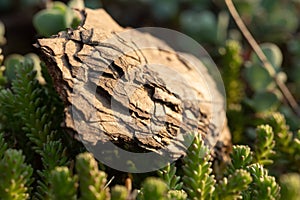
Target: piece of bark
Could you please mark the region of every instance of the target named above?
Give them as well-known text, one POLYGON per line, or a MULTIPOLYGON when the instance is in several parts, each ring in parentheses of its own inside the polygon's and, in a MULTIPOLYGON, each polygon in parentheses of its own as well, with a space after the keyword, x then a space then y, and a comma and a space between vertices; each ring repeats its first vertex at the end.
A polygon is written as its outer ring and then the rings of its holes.
MULTIPOLYGON (((77 29, 59 33, 58 35, 51 38, 39 39, 37 45, 41 52, 51 75, 54 80, 54 85, 65 104, 65 126, 79 135, 83 141, 92 144, 108 140, 122 147, 135 151, 157 151, 172 143, 178 143, 178 135, 191 131, 197 132, 202 135, 208 146, 216 146, 216 150, 213 154, 220 159, 224 159, 231 145, 229 132, 227 127, 226 120, 220 122, 213 120, 213 115, 218 115, 220 119, 226 119, 223 98, 218 91, 214 82, 201 62, 191 55, 181 55, 177 53, 164 42, 148 34, 133 30, 123 37, 122 33, 127 30, 119 26, 103 9, 95 10, 86 9, 82 11, 83 23, 77 29), (205 77, 205 81, 199 77, 199 73, 194 68, 191 63, 200 66, 201 75, 205 77), (197 101, 189 101, 184 98, 192 92, 197 101), (84 84, 85 90, 78 86, 84 84), (135 47, 152 47, 137 49, 135 47), (181 57, 188 58, 188 62, 181 57), (215 99, 211 99, 212 93, 215 99), (160 67, 155 66, 158 62, 160 67), (215 123, 222 123, 221 126, 215 123)), ((177 149, 179 154, 184 154, 183 150, 177 149)))

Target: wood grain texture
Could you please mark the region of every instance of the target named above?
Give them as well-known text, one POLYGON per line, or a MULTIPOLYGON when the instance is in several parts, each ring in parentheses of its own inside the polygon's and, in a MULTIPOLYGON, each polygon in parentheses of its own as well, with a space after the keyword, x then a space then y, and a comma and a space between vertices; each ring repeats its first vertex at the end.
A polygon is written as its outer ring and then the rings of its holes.
MULTIPOLYGON (((224 100, 217 90, 214 82, 201 62, 193 56, 176 52, 164 42, 146 33, 120 27, 104 10, 86 10, 81 12, 83 24, 75 30, 61 32, 55 37, 38 40, 38 46, 54 81, 55 88, 65 103, 65 127, 80 135, 81 139, 85 142, 95 144, 100 141, 104 142, 108 140, 119 146, 135 151, 156 151, 172 143, 180 143, 178 136, 191 131, 200 133, 204 138, 207 144, 216 148, 214 155, 222 159, 230 147, 230 134, 227 127, 224 106, 224 100), (195 69, 195 65, 200 66, 200 71, 195 69), (225 121, 218 121, 214 119, 225 119, 225 121), (185 97, 193 97, 191 100, 185 97), (199 72, 203 78, 199 77, 199 72)), ((177 149, 180 155, 185 153, 177 149)))

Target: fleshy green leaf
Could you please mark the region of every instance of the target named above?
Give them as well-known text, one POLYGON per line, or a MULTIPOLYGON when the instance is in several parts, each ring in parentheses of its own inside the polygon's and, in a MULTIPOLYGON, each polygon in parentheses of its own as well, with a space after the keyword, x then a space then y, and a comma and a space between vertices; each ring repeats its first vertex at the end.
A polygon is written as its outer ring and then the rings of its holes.
MULTIPOLYGON (((278 46, 272 43, 262 43, 264 44, 260 44, 260 46, 262 50, 266 56, 268 60, 272 65, 275 70, 276 71, 278 72, 279 71, 282 64, 283 59, 283 55, 282 55, 281 51, 278 46)), ((258 64, 262 63, 261 62, 258 58, 256 54, 252 53, 251 59, 253 63, 258 64)))
POLYGON ((4 64, 6 67, 5 74, 9 81, 11 81, 15 79, 16 77, 16 72, 19 71, 19 70, 21 66, 21 62, 25 61, 24 60, 23 56, 18 54, 12 54, 5 58, 4 64))
POLYGON ((245 77, 252 89, 256 91, 264 91, 268 88, 271 87, 275 87, 272 85, 273 81, 267 70, 260 65, 254 64, 250 64, 252 65, 247 66, 246 70, 245 77))
POLYGON ((247 101, 247 102, 255 111, 260 112, 275 111, 278 107, 280 103, 280 100, 277 95, 272 92, 256 92, 252 99, 247 101))
POLYGON ((33 21, 34 26, 39 34, 46 37, 50 37, 50 36, 58 33, 58 32, 63 30, 67 28, 65 22, 66 24, 65 17, 65 13, 58 9, 46 9, 40 11, 34 16, 33 21))

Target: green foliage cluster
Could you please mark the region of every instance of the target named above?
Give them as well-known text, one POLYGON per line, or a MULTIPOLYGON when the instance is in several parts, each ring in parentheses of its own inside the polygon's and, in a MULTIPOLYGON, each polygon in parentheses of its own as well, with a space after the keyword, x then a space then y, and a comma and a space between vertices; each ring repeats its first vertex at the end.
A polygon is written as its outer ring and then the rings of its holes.
POLYGON ((214 179, 214 175, 211 175, 212 171, 211 167, 212 163, 209 161, 210 157, 208 149, 204 144, 200 136, 196 136, 193 142, 188 150, 187 156, 183 160, 185 164, 183 167, 184 174, 183 178, 184 188, 188 195, 192 199, 200 199, 202 200, 207 199, 211 199, 213 194, 215 181, 214 179))
MULTIPOLYGON (((128 190, 125 186, 115 186, 110 189, 105 172, 98 169, 98 164, 91 154, 85 153, 77 155, 74 159, 67 157, 68 147, 64 141, 59 129, 53 122, 56 112, 52 104, 53 111, 46 110, 43 100, 49 105, 49 99, 44 99, 46 92, 51 89, 47 84, 41 85, 36 78, 36 73, 33 69, 34 63, 29 59, 21 61, 15 78, 11 84, 11 89, 1 89, 0 102, 7 102, 0 110, 2 132, 7 134, 1 134, 0 141, 0 172, 1 180, 0 197, 6 199, 27 199, 31 196, 35 199, 128 199, 133 192, 128 190), (6 113, 11 113, 21 127, 16 126, 14 122, 9 123, 6 113), (37 166, 35 159, 40 159, 41 166, 37 166), (15 148, 25 150, 26 160, 21 150, 14 150, 15 148), (33 167, 25 163, 32 162, 33 167), (72 168, 73 162, 75 162, 75 169, 72 168), (35 154, 31 155, 33 150, 35 154)), ((272 163, 272 158, 275 150, 290 154, 289 161, 295 162, 296 152, 284 151, 285 147, 299 144, 298 138, 292 139, 282 116, 274 115, 266 117, 273 127, 267 125, 257 126, 257 141, 253 153, 248 146, 234 146, 231 158, 231 162, 227 167, 223 178, 217 180, 213 172, 210 153, 200 136, 196 136, 186 155, 183 159, 182 174, 177 176, 177 169, 174 164, 168 166, 158 172, 161 178, 150 177, 145 179, 136 199, 224 199, 254 198, 259 199, 264 198, 275 199, 279 197, 279 185, 263 166, 272 163), (286 142, 277 142, 276 137, 285 138, 286 142), (273 129, 274 129, 278 136, 274 137, 273 129)))
POLYGON ((300 172, 299 165, 300 167, 300 131, 294 133, 290 131, 285 119, 283 115, 275 112, 276 113, 265 114, 267 115, 263 116, 264 120, 272 126, 275 134, 274 138, 275 142, 275 148, 276 154, 274 155, 274 159, 276 163, 289 166, 290 170, 300 172))
MULTIPOLYGON (((32 59, 27 58, 22 62, 16 63, 18 71, 15 78, 11 83, 11 89, 4 89, 0 91, 0 98, 2 103, 0 116, 1 120, 2 130, 10 136, 9 140, 17 142, 16 147, 23 149, 27 153, 34 151, 38 156, 39 154, 44 169, 36 171, 41 178, 38 182, 37 198, 44 199, 47 194, 45 189, 48 185, 50 171, 58 165, 66 165, 68 159, 64 154, 65 150, 57 136, 58 132, 56 131, 58 127, 57 121, 55 117, 61 110, 56 111, 57 107, 51 103, 51 97, 48 98, 47 93, 47 89, 40 84, 36 78, 37 72, 33 70, 34 64, 32 59), (50 104, 51 110, 48 109, 50 104)), ((35 159, 35 155, 34 154, 29 157, 30 160, 35 159)))
MULTIPOLYGON (((33 168, 25 163, 25 159, 20 151, 9 149, 5 141, 6 137, 1 134, 0 144, 1 150, 0 172, 2 189, 0 193, 1 198, 20 199, 27 199, 31 193, 36 199, 76 199, 79 192, 81 200, 82 199, 126 199, 130 192, 123 186, 114 186, 110 195, 106 173, 98 170, 98 165, 90 153, 85 153, 78 155, 75 162, 76 175, 72 175, 72 170, 67 162, 68 158, 64 154, 64 150, 60 139, 55 138, 56 132, 51 122, 50 113, 46 112, 40 99, 47 88, 40 85, 36 79, 36 74, 33 68, 34 63, 26 59, 21 65, 15 79, 12 82, 12 89, 2 89, 0 97, 2 103, 9 98, 9 102, 1 111, 1 116, 5 119, 5 113, 11 113, 22 122, 23 127, 18 130, 6 123, 1 126, 6 133, 17 131, 23 132, 27 140, 21 139, 17 141, 31 143, 31 147, 41 159, 43 170, 35 169, 40 177, 36 184, 32 184, 32 176, 33 168), (33 190, 29 188, 30 184, 37 186, 33 190), (12 111, 17 105, 19 112, 12 111)), ((183 174, 182 178, 176 175, 176 167, 172 164, 159 172, 162 179, 154 178, 148 178, 144 182, 138 196, 139 199, 186 199, 186 196, 190 199, 237 199, 241 197, 254 197, 258 199, 262 197, 275 198, 279 197, 279 187, 274 178, 268 175, 268 171, 262 165, 273 163, 270 158, 273 154, 274 142, 274 135, 271 126, 266 125, 257 127, 257 141, 254 154, 248 146, 233 146, 232 162, 228 167, 226 175, 220 180, 216 180, 213 172, 208 148, 204 144, 200 136, 196 137, 188 150, 187 156, 183 158, 183 174)), ((275 130, 281 133, 278 137, 284 138, 291 143, 287 128, 282 118, 273 116, 269 119, 275 130)), ((278 148, 279 150, 290 144, 283 141, 278 148)), ((21 144, 17 144, 17 148, 26 148, 21 144)), ((13 133, 7 137, 16 137, 13 133)))
MULTIPOLYGON (((265 68, 262 67, 260 62, 256 55, 253 52, 251 55, 251 59, 248 63, 246 67, 245 73, 245 77, 254 93, 252 99, 247 100, 247 102, 256 112, 275 111, 278 109, 283 98, 279 90, 276 86, 274 79, 265 68)), ((260 45, 262 51, 266 54, 267 58, 272 65, 276 74, 277 78, 282 80, 284 83, 286 80, 286 74, 281 71, 281 67, 283 58, 281 51, 277 45, 270 43, 264 43, 260 45)))
POLYGON ((1 170, 0 177, 1 181, 0 188, 1 199, 14 200, 12 199, 20 200, 29 198, 30 185, 32 181, 31 177, 33 170, 31 166, 25 163, 25 158, 21 151, 13 149, 8 149, 7 150, 8 146, 5 142, 3 137, 4 133, 0 133, 0 172, 1 170))
MULTIPOLYGON (((300 130, 300 121, 286 104, 282 95, 268 71, 264 68, 254 52, 247 47, 234 26, 230 23, 230 18, 223 1, 202 1, 156 0, 154 1, 140 1, 149 6, 154 18, 167 23, 171 21, 178 29, 187 33, 206 46, 221 67, 222 75, 226 89, 229 125, 233 136, 233 145, 230 160, 222 172, 216 171, 209 150, 199 135, 195 137, 184 158, 158 171, 156 175, 133 183, 133 187, 114 181, 110 177, 114 176, 109 169, 99 170, 99 163, 76 141, 72 138, 60 127, 63 117, 63 106, 53 87, 45 66, 41 63, 37 55, 31 53, 24 56, 17 54, 7 56, 5 60, 0 52, 0 199, 10 200, 25 199, 80 199, 84 200, 103 199, 121 200, 134 199, 148 200, 157 199, 177 200, 190 199, 278 199, 297 200, 300 194, 300 130)), ((256 38, 262 42, 260 47, 273 67, 277 78, 288 84, 298 99, 300 84, 298 75, 300 71, 300 48, 299 37, 296 33, 299 28, 299 1, 293 1, 289 4, 283 0, 264 0, 246 1, 234 0, 236 5, 244 21, 256 38), (290 60, 285 62, 284 56, 290 60)), ((38 12, 33 19, 33 23, 39 35, 48 37, 67 28, 74 28, 80 23, 77 14, 72 8, 81 8, 85 6, 100 7, 99 1, 72 0, 67 4, 57 1, 49 3, 45 9, 38 12)), ((0 22, 0 45, 5 44, 4 27, 0 22)), ((8 9, 13 1, 0 1, 0 10, 8 9)), ((37 1, 23 1, 24 5, 37 4, 37 1)), ((121 0, 129 3, 133 2, 121 0)))

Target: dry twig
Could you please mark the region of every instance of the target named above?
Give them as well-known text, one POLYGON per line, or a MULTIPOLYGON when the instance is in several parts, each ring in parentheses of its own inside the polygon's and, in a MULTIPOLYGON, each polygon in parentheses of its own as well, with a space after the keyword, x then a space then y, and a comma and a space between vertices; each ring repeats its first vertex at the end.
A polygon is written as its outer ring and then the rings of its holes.
POLYGON ((235 7, 232 1, 233 0, 225 0, 225 2, 227 6, 229 11, 237 25, 240 30, 249 44, 260 60, 266 69, 274 80, 277 86, 280 90, 284 97, 287 102, 296 115, 300 117, 300 108, 297 102, 283 81, 278 78, 276 73, 270 62, 269 62, 267 58, 258 44, 251 34, 242 20, 235 7))

